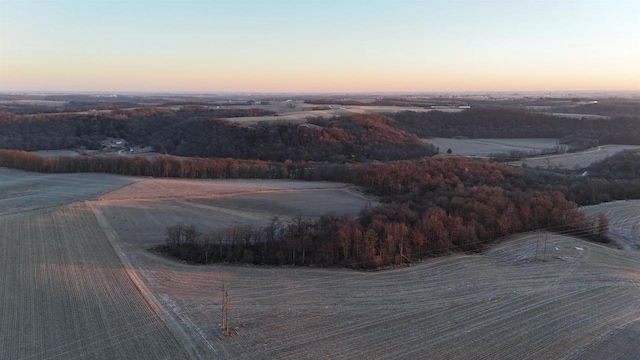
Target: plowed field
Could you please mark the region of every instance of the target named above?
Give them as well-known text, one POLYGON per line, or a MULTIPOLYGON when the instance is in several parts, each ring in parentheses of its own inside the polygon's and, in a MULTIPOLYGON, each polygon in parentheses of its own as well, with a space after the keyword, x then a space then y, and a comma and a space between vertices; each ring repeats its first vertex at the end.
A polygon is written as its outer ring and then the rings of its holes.
POLYGON ((28 211, 33 209, 50 207, 87 199, 108 192, 136 181, 134 178, 112 175, 88 173, 72 174, 41 174, 3 168, 0 168, 0 215, 28 211))
POLYGON ((492 138, 466 139, 440 138, 430 138, 422 140, 439 148, 441 154, 445 154, 448 149, 451 149, 453 155, 467 156, 483 158, 489 158, 495 154, 500 154, 509 153, 512 151, 519 151, 527 153, 534 152, 540 152, 543 150, 552 149, 559 146, 558 139, 548 138, 506 138, 502 139, 492 138))
MULTIPOLYGON (((526 234, 505 240, 483 254, 442 257, 404 268, 375 272, 362 272, 340 269, 286 268, 221 265, 194 266, 176 262, 145 251, 149 242, 156 241, 165 227, 177 219, 213 227, 240 222, 262 221, 268 215, 293 216, 296 211, 310 217, 335 207, 349 213, 369 200, 341 184, 276 181, 203 181, 136 179, 84 173, 67 177, 0 170, 0 349, 0 359, 178 359, 186 357, 200 359, 370 359, 601 359, 605 358, 632 359, 640 353, 637 337, 640 327, 640 254, 557 235, 526 234), (223 283, 230 295, 229 316, 232 336, 224 335, 221 325, 221 291, 223 283)), ((637 205, 617 209, 615 203, 587 210, 590 214, 604 211, 610 216, 612 232, 635 234, 637 205)))
POLYGON ((628 201, 617 201, 591 206, 581 207, 582 211, 589 216, 595 219, 599 213, 605 214, 609 220, 609 233, 619 245, 627 250, 640 251, 640 200, 630 200, 628 201))
POLYGON ((222 358, 267 359, 333 358, 342 359, 364 358, 391 359, 405 358, 454 359, 553 359, 578 357, 589 359, 609 358, 619 353, 639 353, 637 341, 626 342, 591 357, 591 349, 615 339, 615 334, 624 334, 640 317, 640 275, 637 270, 639 258, 621 251, 571 238, 550 235, 544 260, 541 246, 536 260, 536 235, 525 235, 505 242, 484 255, 458 256, 436 259, 408 268, 372 273, 338 270, 279 268, 261 268, 238 266, 191 266, 179 264, 143 253, 131 253, 143 271, 143 278, 160 300, 184 321, 185 328, 197 342, 199 351, 222 358), (234 334, 231 338, 222 333, 220 309, 222 281, 229 291, 231 299, 229 317, 234 334))
POLYGON ((223 229, 242 224, 251 224, 259 226, 266 226, 271 217, 278 216, 283 222, 297 216, 313 218, 330 213, 341 215, 356 215, 367 205, 376 202, 366 198, 342 184, 323 182, 317 182, 249 180, 230 181, 226 180, 202 181, 158 179, 146 179, 103 196, 100 200, 93 203, 104 215, 123 243, 148 246, 163 243, 166 237, 166 227, 180 222, 196 225, 200 232, 223 229))
POLYGON ((0 359, 176 359, 185 358, 181 346, 160 316, 131 279, 98 225, 95 217, 86 205, 77 205, 4 216, 0 217, 0 346, 0 359))

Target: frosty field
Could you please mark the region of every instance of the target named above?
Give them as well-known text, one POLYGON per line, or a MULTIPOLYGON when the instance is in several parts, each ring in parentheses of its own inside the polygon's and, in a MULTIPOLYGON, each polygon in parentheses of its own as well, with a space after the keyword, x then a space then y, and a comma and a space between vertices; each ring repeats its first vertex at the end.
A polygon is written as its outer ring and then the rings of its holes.
POLYGON ((439 148, 441 154, 445 154, 450 148, 453 155, 467 156, 483 158, 489 158, 492 154, 503 153, 508 153, 512 151, 519 151, 528 153, 532 151, 537 152, 548 149, 552 149, 558 146, 558 139, 546 138, 507 138, 503 139, 493 138, 465 139, 441 138, 431 138, 422 140, 439 148))
MULTIPOLYGON (((640 253, 631 249, 620 250, 556 234, 523 234, 503 241, 481 255, 456 255, 428 260, 410 267, 374 272, 339 269, 258 267, 234 265, 190 265, 173 261, 146 250, 163 238, 164 229, 175 221, 195 222, 202 231, 242 223, 262 224, 270 215, 315 217, 327 210, 352 214, 374 200, 338 183, 252 180, 238 181, 150 179, 93 174, 50 175, 0 169, 0 319, 0 359, 146 358, 151 359, 285 359, 422 358, 445 359, 545 358, 568 359, 632 358, 639 350, 636 341, 631 341, 640 327, 640 276, 637 271, 640 253), (223 283, 230 295, 229 316, 232 336, 224 335, 221 325, 221 291, 223 283), (546 237, 546 253, 535 246, 546 237)), ((613 232, 634 231, 638 212, 637 203, 620 208, 614 203, 587 212, 607 211, 613 232)))

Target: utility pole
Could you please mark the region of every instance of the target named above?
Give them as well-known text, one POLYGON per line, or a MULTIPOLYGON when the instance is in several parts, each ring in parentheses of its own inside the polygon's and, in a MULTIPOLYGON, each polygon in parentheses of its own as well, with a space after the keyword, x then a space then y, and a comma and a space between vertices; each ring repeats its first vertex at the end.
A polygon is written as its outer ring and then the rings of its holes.
POLYGON ((228 290, 225 289, 225 285, 223 281, 222 286, 222 295, 221 310, 222 324, 222 328, 225 334, 225 335, 229 336, 230 335, 228 318, 230 298, 228 294, 228 290))
POLYGON ((228 294, 228 290, 226 291, 225 292, 226 302, 225 311, 226 309, 225 319, 225 323, 226 327, 225 329, 225 333, 228 337, 230 335, 229 326, 229 322, 228 318, 229 312, 229 308, 230 298, 228 294))
POLYGON ((222 325, 223 331, 225 328, 225 316, 226 300, 225 293, 226 295, 225 285, 223 281, 222 286, 222 292, 221 307, 221 311, 222 325))

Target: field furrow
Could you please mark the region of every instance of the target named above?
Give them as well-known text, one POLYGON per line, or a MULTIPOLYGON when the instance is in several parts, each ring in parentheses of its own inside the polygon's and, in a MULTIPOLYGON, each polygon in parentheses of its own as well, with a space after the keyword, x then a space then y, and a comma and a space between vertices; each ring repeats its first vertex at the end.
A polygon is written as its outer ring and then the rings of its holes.
POLYGON ((165 359, 184 358, 183 351, 177 341, 132 282, 106 239, 93 214, 86 205, 77 204, 67 207, 48 209, 0 217, 0 252, 2 268, 0 275, 0 300, 2 304, 0 312, 0 359, 123 359, 127 358, 146 359, 165 359))
MULTIPOLYGON (((271 215, 316 217, 330 210, 353 215, 369 201, 350 192, 342 184, 277 181, 201 181, 144 179, 86 202, 62 206, 45 196, 47 206, 34 206, 39 185, 30 190, 13 181, 15 173, 0 171, 8 180, 0 204, 15 206, 23 196, 34 203, 15 215, 0 211, 0 332, 0 359, 169 359, 180 358, 253 359, 415 359, 465 359, 616 358, 629 359, 640 351, 635 338, 640 328, 640 276, 637 271, 640 254, 633 249, 638 223, 638 202, 619 202, 586 209, 590 217, 604 211, 611 219, 610 233, 627 239, 624 251, 555 234, 531 233, 505 239, 483 254, 447 256, 392 270, 363 272, 341 269, 262 267, 234 265, 192 265, 177 262, 147 251, 147 247, 164 242, 166 226, 180 221, 196 224, 201 232, 241 224, 265 224, 271 215), (229 317, 231 336, 224 334, 221 324, 222 284, 230 294, 229 317), (537 246, 546 239, 545 253, 537 246)), ((68 200, 87 200, 89 195, 126 183, 125 179, 101 183, 96 177, 83 195, 68 200)), ((27 182, 41 185, 41 180, 27 176, 27 182)), ((69 178, 68 187, 84 178, 69 178)))
POLYGON ((607 333, 615 331, 640 315, 638 276, 634 274, 638 258, 617 250, 571 238, 552 235, 548 241, 548 253, 545 260, 535 258, 535 233, 508 240, 483 255, 467 255, 436 259, 408 268, 371 273, 331 269, 285 268, 233 266, 192 266, 175 263, 143 252, 133 254, 147 275, 150 289, 159 294, 203 333, 208 342, 217 344, 216 351, 221 357, 250 359, 259 358, 295 359, 304 358, 367 358, 386 359, 409 358, 466 359, 470 354, 479 359, 508 358, 569 358, 607 333), (222 281, 231 295, 230 315, 231 326, 239 332, 230 338, 222 334, 220 311, 222 281))

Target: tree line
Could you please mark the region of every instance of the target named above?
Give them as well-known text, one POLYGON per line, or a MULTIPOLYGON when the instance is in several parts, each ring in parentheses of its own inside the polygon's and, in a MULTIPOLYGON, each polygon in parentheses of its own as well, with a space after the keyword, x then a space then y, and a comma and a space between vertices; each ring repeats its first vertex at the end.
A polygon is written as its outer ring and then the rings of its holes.
MULTIPOLYGON (((299 220, 296 227, 285 226, 275 232, 279 236, 265 240, 257 235, 243 235, 249 240, 227 241, 231 235, 224 233, 215 235, 215 239, 226 239, 220 247, 202 255, 201 246, 209 246, 193 240, 185 241, 172 250, 180 254, 191 253, 213 259, 268 264, 285 264, 374 268, 397 265, 449 252, 479 250, 496 238, 524 231, 552 228, 565 231, 596 228, 587 222, 570 197, 580 195, 575 186, 593 186, 595 182, 606 185, 609 191, 622 191, 615 181, 634 182, 640 191, 639 180, 573 179, 563 175, 546 174, 515 168, 502 164, 459 157, 441 158, 424 158, 419 160, 378 163, 338 164, 305 162, 274 163, 228 159, 182 159, 162 155, 152 159, 113 156, 105 157, 72 157, 44 158, 32 153, 13 150, 0 150, 0 166, 45 172, 71 172, 86 171, 145 176, 192 178, 258 178, 339 181, 361 186, 363 190, 380 196, 383 205, 367 209, 357 217, 338 218, 327 216, 315 221, 299 220)), ((625 155, 633 162, 639 157, 625 155)), ((586 231, 584 235, 594 235, 596 231, 586 231)))
POLYGON ((502 188, 508 190, 558 192, 579 205, 590 205, 613 200, 640 198, 640 179, 637 175, 640 164, 640 155, 632 152, 623 152, 588 168, 586 176, 538 171, 534 169, 517 169, 504 164, 458 157, 440 158, 423 158, 411 161, 395 161, 383 163, 355 163, 337 164, 324 162, 302 161, 271 162, 251 160, 196 158, 182 159, 171 156, 157 156, 153 158, 116 156, 87 156, 43 158, 34 153, 16 150, 0 150, 0 166, 36 172, 53 173, 94 172, 124 175, 202 179, 254 178, 344 182, 361 186, 364 190, 380 196, 387 202, 408 202, 420 207, 437 200, 442 204, 444 197, 437 195, 448 190, 483 185, 502 188))
POLYGON ((509 194, 500 188, 474 187, 468 193, 460 192, 447 207, 433 206, 423 211, 415 211, 408 204, 364 209, 359 217, 339 217, 327 215, 316 220, 304 219, 298 216, 287 224, 273 217, 267 226, 240 225, 199 235, 194 225, 178 224, 167 228, 167 236, 165 244, 154 249, 180 260, 204 264, 216 262, 243 263, 259 265, 336 266, 369 270, 409 264, 427 258, 457 252, 480 251, 496 238, 519 232, 548 227, 553 231, 586 237, 596 241, 607 242, 608 219, 602 213, 596 221, 588 222, 574 204, 566 200, 560 193, 520 192, 509 194))

